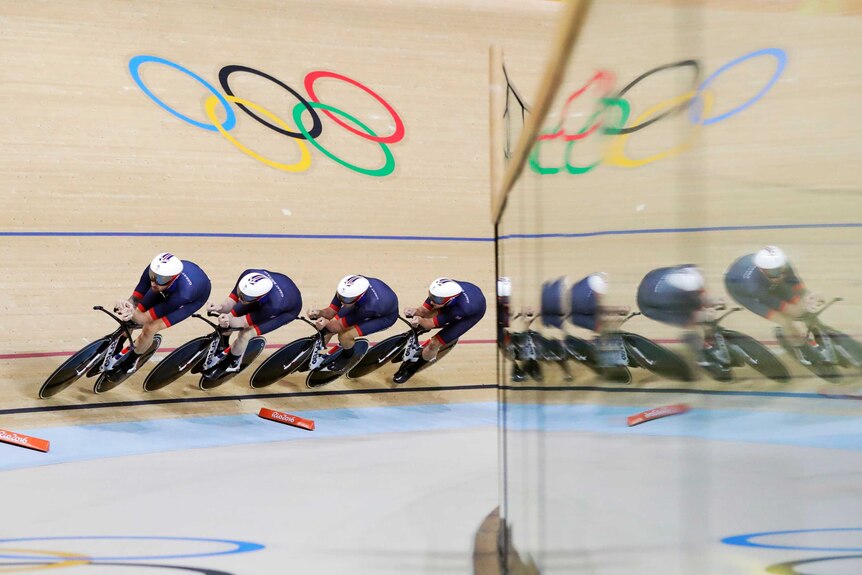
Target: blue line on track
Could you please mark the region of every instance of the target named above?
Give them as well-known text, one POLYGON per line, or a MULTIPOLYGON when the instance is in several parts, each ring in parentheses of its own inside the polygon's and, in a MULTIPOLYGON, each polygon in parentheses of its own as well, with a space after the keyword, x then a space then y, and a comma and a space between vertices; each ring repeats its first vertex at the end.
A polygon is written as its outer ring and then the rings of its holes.
POLYGON ((0 231, 0 237, 173 237, 206 238, 261 239, 327 239, 409 241, 442 241, 465 242, 494 242, 493 237, 406 236, 331 234, 289 234, 267 233, 231 233, 209 232, 141 232, 107 231, 94 232, 82 231, 0 231))
MULTIPOLYGON (((135 232, 113 231, 0 231, 0 237, 174 237, 205 238, 264 239, 320 239, 406 241, 494 242, 494 237, 426 236, 399 236, 351 234, 299 234, 253 233, 189 232, 135 232)), ((752 225, 677 228, 664 228, 617 230, 604 230, 589 232, 524 234, 509 234, 500 236, 501 239, 583 238, 588 237, 677 233, 701 233, 731 231, 821 229, 862 228, 862 223, 851 223, 788 224, 752 225)))
POLYGON ((678 233, 698 233, 732 231, 773 230, 815 229, 850 228, 862 228, 862 223, 822 223, 820 224, 785 224, 738 226, 725 226, 678 228, 664 228, 621 230, 611 230, 575 233, 512 234, 502 235, 499 239, 533 239, 556 238, 577 238, 622 235, 632 235, 678 233))

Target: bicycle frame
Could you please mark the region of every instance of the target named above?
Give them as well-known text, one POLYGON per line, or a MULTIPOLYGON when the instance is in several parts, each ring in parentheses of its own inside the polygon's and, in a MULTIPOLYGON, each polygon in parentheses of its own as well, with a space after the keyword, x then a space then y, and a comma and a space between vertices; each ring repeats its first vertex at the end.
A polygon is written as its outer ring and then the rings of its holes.
POLYGON ((840 297, 836 297, 829 301, 820 309, 816 312, 807 314, 802 319, 806 326, 806 340, 813 340, 822 351, 823 357, 829 364, 838 365, 838 354, 828 333, 828 327, 820 321, 819 316, 827 309, 835 303, 844 300, 840 297))
POLYGON ((104 353, 101 365, 99 369, 100 374, 106 372, 113 368, 116 362, 115 358, 115 354, 123 335, 127 338, 131 350, 135 352, 134 343, 134 339, 130 330, 140 327, 136 324, 121 319, 116 315, 106 309, 102 306, 94 306, 93 309, 104 313, 119 323, 119 327, 110 335, 110 342, 104 353))

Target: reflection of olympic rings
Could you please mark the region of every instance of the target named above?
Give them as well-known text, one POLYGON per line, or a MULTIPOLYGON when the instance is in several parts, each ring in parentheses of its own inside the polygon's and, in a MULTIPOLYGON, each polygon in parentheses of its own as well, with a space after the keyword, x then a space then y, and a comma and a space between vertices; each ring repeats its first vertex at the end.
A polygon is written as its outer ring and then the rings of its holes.
POLYGON ((218 131, 235 146, 254 159, 271 167, 290 172, 299 172, 307 170, 311 162, 303 142, 299 141, 302 157, 296 164, 285 164, 266 158, 240 143, 228 134, 236 125, 236 115, 229 103, 233 103, 257 122, 278 133, 294 139, 311 141, 314 146, 332 160, 351 170, 364 174, 380 177, 394 172, 394 157, 385 145, 401 141, 405 134, 404 123, 392 106, 372 89, 357 81, 341 74, 325 71, 312 71, 305 76, 304 84, 309 96, 308 100, 285 83, 270 75, 250 67, 235 65, 224 66, 219 73, 219 81, 227 96, 223 95, 217 88, 187 68, 163 58, 146 55, 138 55, 129 60, 129 70, 134 81, 151 100, 174 116, 194 126, 211 131, 218 131), (140 66, 147 62, 165 65, 187 75, 205 87, 213 95, 205 101, 205 112, 211 123, 197 121, 173 109, 155 95, 143 82, 140 75, 140 66), (314 83, 321 78, 331 78, 347 83, 362 90, 382 105, 394 122, 395 128, 392 134, 385 136, 378 136, 357 119, 338 109, 321 103, 314 90, 314 83), (259 105, 235 95, 229 84, 230 75, 237 72, 249 73, 267 79, 288 92, 298 100, 299 113, 294 109, 294 118, 302 117, 302 112, 309 112, 313 125, 308 129, 301 125, 297 126, 298 132, 292 131, 286 123, 273 113, 259 105), (321 120, 314 108, 322 109, 323 113, 341 127, 362 138, 383 145, 386 162, 383 168, 377 169, 361 168, 339 158, 314 141, 322 132, 321 120), (216 103, 220 103, 226 112, 226 119, 221 125, 215 116, 216 103), (347 119, 359 128, 352 126, 336 116, 347 119))
POLYGON ((777 68, 769 82, 752 98, 729 111, 711 118, 701 118, 696 106, 692 108, 692 123, 698 124, 709 125, 722 121, 746 109, 762 98, 772 87, 777 81, 786 66, 787 59, 785 51, 775 48, 770 48, 749 53, 727 63, 714 72, 702 82, 697 91, 701 94, 721 73, 747 60, 763 55, 773 56, 777 62, 777 68))
MULTIPOLYGON (((573 174, 586 173, 598 166, 602 160, 582 168, 571 169, 568 158, 573 140, 583 139, 593 134, 615 137, 603 160, 612 165, 620 167, 635 168, 677 155, 689 149, 695 141, 696 133, 681 144, 651 156, 636 160, 627 157, 623 151, 629 135, 690 107, 689 119, 696 131, 702 126, 715 124, 738 114, 762 99, 778 80, 786 66, 787 58, 783 50, 776 48, 768 48, 746 54, 725 64, 699 83, 700 65, 696 60, 687 60, 660 66, 640 75, 614 95, 610 95, 610 88, 606 89, 606 94, 598 99, 599 107, 598 115, 611 104, 621 108, 620 102, 626 102, 626 108, 631 107, 623 96, 639 83, 658 72, 678 68, 693 68, 694 76, 691 91, 656 104, 633 120, 633 126, 625 126, 626 120, 599 130, 602 120, 595 122, 596 114, 592 115, 576 134, 568 134, 558 125, 549 131, 538 136, 530 157, 531 170, 540 174, 558 173, 561 168, 550 168, 542 166, 539 160, 540 143, 560 138, 568 143, 565 151, 567 172, 573 174), (714 99, 708 88, 726 71, 746 61, 761 56, 772 56, 777 62, 776 70, 763 88, 755 95, 731 110, 710 116, 714 99)), ((563 115, 574 99, 584 93, 586 89, 602 77, 613 77, 611 72, 600 70, 580 88, 567 98, 563 106, 563 115)))
MULTIPOLYGON (((700 64, 694 60, 686 60, 657 67, 642 74, 619 91, 613 98, 621 98, 636 85, 648 77, 665 70, 684 67, 692 67, 694 72, 692 88, 696 88, 700 75, 700 64)), ((619 134, 627 134, 635 132, 644 128, 670 115, 675 114, 691 104, 692 99, 688 99, 679 105, 645 122, 639 123, 635 119, 635 125, 626 128, 618 129, 609 128, 607 133, 612 135, 619 134)))
MULTIPOLYGON (((634 168, 649 164, 683 152, 691 148, 694 144, 699 134, 699 130, 693 130, 687 140, 674 147, 645 158, 635 160, 628 157, 625 152, 625 146, 632 132, 623 134, 614 140, 608 152, 607 160, 609 164, 624 167, 634 168)), ((659 115, 662 116, 685 107, 690 102, 698 97, 697 93, 693 91, 660 103, 645 111, 633 121, 638 126, 640 122, 646 125, 650 122, 643 122, 644 119, 659 111, 669 108, 671 109, 659 115)), ((703 107, 707 110, 711 110, 713 100, 711 92, 703 92, 700 97, 704 100, 703 107)))
POLYGON ((793 561, 780 564, 773 565, 766 568, 766 572, 775 575, 810 575, 797 570, 796 567, 807 564, 814 563, 843 560, 862 559, 862 555, 846 555, 839 556, 816 558, 793 561))
POLYGON ((853 548, 825 547, 815 547, 788 545, 778 545, 753 542, 752 539, 761 537, 799 534, 808 533, 847 532, 862 532, 862 528, 825 528, 821 529, 808 529, 754 533, 738 535, 725 538, 721 540, 722 543, 730 545, 743 546, 761 548, 806 551, 845 552, 861 552, 862 548, 858 547, 853 548))
POLYGON ((56 551, 21 549, 9 548, 0 550, 1 551, 7 551, 39 554, 57 557, 57 561, 48 563, 44 562, 45 557, 39 557, 39 562, 17 563, 0 563, 0 573, 20 572, 70 567, 87 564, 91 562, 88 557, 74 553, 56 551), (17 566, 11 570, 5 567, 17 566))
MULTIPOLYGON (((166 565, 160 564, 138 563, 99 562, 92 562, 90 566, 108 566, 137 567, 180 570, 188 572, 197 573, 201 575, 234 575, 228 572, 209 568, 185 566, 166 565)), ((2 565, 14 566, 19 565, 40 565, 31 563, 6 563, 2 565)))
MULTIPOLYGON (((261 544, 250 542, 205 538, 154 536, 62 536, 60 537, 37 537, 0 539, 0 543, 46 541, 88 541, 92 540, 181 541, 202 542, 228 545, 233 547, 227 550, 202 553, 166 555, 154 556, 112 556, 108 557, 86 556, 87 560, 92 562, 99 561, 137 561, 141 560, 150 561, 157 560, 195 558, 237 554, 257 551, 265 548, 261 544)), ((11 555, 0 553, 0 558, 20 560, 44 560, 44 557, 36 557, 19 554, 11 555)))

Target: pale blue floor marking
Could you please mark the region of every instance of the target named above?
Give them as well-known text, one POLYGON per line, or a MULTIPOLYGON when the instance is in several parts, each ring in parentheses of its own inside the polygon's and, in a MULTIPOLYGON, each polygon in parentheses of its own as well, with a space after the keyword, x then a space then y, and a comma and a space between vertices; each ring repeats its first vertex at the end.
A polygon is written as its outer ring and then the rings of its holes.
MULTIPOLYGON (((499 407, 494 402, 462 404, 443 404, 304 411, 283 410, 315 421, 316 431, 306 431, 262 419, 253 414, 211 417, 156 420, 19 430, 24 433, 51 441, 50 453, 36 452, 0 443, 0 470, 5 470, 90 459, 233 445, 392 433, 496 427, 499 407)), ((862 424, 858 418, 807 414, 718 409, 710 410, 698 409, 685 414, 653 421, 630 428, 626 426, 626 417, 649 408, 644 406, 559 405, 508 405, 506 415, 507 424, 514 430, 574 431, 609 434, 673 436, 725 441, 780 444, 804 447, 862 450, 862 424)))

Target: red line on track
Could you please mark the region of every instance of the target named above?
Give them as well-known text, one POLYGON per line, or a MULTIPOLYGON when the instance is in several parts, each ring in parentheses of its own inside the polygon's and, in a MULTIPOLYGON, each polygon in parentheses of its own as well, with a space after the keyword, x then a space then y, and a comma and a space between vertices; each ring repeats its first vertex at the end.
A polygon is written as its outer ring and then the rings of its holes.
MULTIPOLYGON (((52 352, 34 352, 26 353, 0 354, 0 360, 24 359, 28 359, 50 357, 65 357, 73 355, 76 351, 54 351, 52 352)), ((490 339, 478 339, 476 340, 463 340, 458 342, 462 344, 496 344, 496 340, 490 339)), ((286 344, 268 344, 265 349, 276 349, 281 347, 286 344)), ((171 353, 175 348, 160 348, 158 353, 171 353)))

